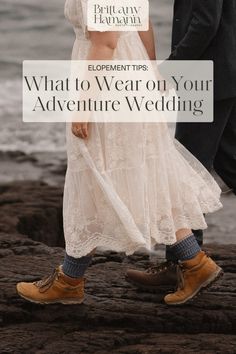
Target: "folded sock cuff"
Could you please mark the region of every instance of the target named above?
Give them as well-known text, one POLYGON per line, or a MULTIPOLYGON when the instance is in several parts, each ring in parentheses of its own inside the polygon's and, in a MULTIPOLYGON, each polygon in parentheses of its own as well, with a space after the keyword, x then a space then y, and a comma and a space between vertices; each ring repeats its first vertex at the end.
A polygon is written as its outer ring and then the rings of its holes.
POLYGON ((170 247, 171 251, 176 258, 181 261, 183 261, 191 259, 195 257, 201 250, 201 249, 194 235, 192 233, 191 235, 176 243, 170 247))
POLYGON ((85 272, 89 266, 91 262, 92 258, 92 256, 85 256, 80 258, 76 258, 72 257, 67 254, 66 253, 62 267, 63 273, 73 278, 79 278, 84 276, 85 272))

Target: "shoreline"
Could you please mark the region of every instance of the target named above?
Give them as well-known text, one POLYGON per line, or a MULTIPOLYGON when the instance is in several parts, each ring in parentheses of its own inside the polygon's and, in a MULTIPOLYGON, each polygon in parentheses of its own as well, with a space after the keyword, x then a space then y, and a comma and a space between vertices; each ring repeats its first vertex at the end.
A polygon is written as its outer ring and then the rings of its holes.
POLYGON ((46 183, 52 186, 63 186, 66 170, 67 165, 67 161, 66 152, 61 153, 55 152, 35 152, 27 154, 27 153, 17 150, 15 151, 0 151, 0 159, 1 169, 0 180, 0 184, 7 183, 12 183, 22 181, 38 181, 46 183))

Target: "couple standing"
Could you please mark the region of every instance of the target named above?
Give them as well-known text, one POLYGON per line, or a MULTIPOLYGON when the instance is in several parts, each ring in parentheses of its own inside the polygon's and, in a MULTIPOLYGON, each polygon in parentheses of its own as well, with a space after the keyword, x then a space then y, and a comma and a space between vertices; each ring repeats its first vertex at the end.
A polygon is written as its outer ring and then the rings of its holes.
MULTIPOLYGON (((190 300, 203 288, 214 282, 222 272, 221 268, 201 250, 202 238, 202 230, 207 227, 203 214, 218 210, 221 206, 220 199, 220 189, 207 170, 215 169, 229 187, 236 191, 236 29, 236 0, 176 0, 174 12, 173 41, 171 60, 213 60, 215 64, 215 116, 214 123, 177 123, 176 141, 171 138, 166 124, 162 123, 107 123, 77 123, 67 124, 67 142, 68 166, 65 183, 63 212, 66 247, 66 254, 62 265, 55 269, 52 275, 34 283, 18 283, 17 288, 19 295, 28 300, 38 303, 82 303, 84 298, 84 274, 91 261, 94 250, 99 247, 131 254, 143 246, 150 250, 156 244, 167 244, 167 262, 157 267, 155 272, 140 272, 133 270, 127 271, 127 280, 144 287, 157 287, 161 285, 177 286, 177 290, 165 296, 164 301, 170 305, 183 304, 190 300), (177 280, 177 267, 180 275, 177 280)), ((71 59, 104 60, 121 59, 130 60, 156 60, 155 44, 151 24, 148 32, 104 32, 88 31, 86 24, 86 10, 87 0, 66 0, 65 15, 74 27, 76 38, 71 59)))

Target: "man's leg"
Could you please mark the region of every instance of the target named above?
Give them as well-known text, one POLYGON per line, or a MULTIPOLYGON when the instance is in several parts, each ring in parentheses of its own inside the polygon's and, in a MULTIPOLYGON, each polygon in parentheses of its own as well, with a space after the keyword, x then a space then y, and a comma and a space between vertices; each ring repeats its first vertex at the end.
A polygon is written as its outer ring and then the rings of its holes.
POLYGON ((232 107, 229 118, 223 133, 217 153, 214 162, 214 167, 217 173, 229 187, 233 189, 235 195, 236 193, 236 98, 234 98, 233 106, 232 107))
POLYGON ((213 169, 214 161, 219 148, 224 131, 227 125, 230 118, 233 107, 235 102, 235 98, 219 101, 215 101, 214 106, 214 122, 210 123, 177 123, 175 136, 177 140, 189 150, 210 172, 213 169))
MULTIPOLYGON (((227 138, 231 134, 231 142, 234 137, 236 142, 236 125, 235 127, 236 110, 233 114, 232 110, 236 105, 235 103, 234 105, 235 99, 226 99, 228 100, 216 101, 214 105, 214 122, 210 123, 177 123, 176 128, 176 139, 188 149, 210 172, 213 169, 215 157, 218 156, 219 165, 222 165, 220 170, 221 174, 218 172, 226 184, 230 185, 222 175, 225 175, 229 169, 233 169, 233 164, 232 155, 236 153, 235 149, 231 151, 231 159, 228 153, 231 162, 228 166, 227 163, 222 164, 223 155, 229 150, 230 144, 227 138), (234 123, 234 132, 230 133, 228 132, 227 128, 229 124, 230 117, 234 115, 234 120, 232 119, 234 123), (222 144, 222 152, 218 154, 219 148, 222 144), (223 140, 224 134, 225 134, 226 138, 223 140), (227 135, 224 131, 227 130, 227 135), (223 145, 222 141, 225 141, 223 145)), ((192 230, 200 247, 203 243, 203 230, 192 230)), ((166 259, 174 261, 177 261, 171 251, 171 248, 167 246, 166 251, 166 259)), ((236 179, 236 169, 234 166, 234 182, 236 179)), ((234 158, 234 164, 236 164, 236 158, 234 158)))

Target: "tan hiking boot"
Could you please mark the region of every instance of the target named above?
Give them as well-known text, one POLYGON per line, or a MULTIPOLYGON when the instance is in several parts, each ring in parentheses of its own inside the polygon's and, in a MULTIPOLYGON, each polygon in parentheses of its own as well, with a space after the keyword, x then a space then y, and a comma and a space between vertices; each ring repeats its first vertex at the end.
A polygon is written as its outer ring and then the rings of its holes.
POLYGON ((204 252, 200 251, 193 259, 186 261, 180 263, 178 267, 178 288, 176 292, 166 295, 164 299, 165 303, 169 305, 177 305, 184 304, 198 294, 200 290, 207 287, 219 278, 219 276, 223 274, 223 270, 204 252))
POLYGON ((81 304, 84 299, 84 278, 76 279, 66 276, 62 271, 61 267, 57 267, 54 271, 50 276, 46 277, 41 280, 31 283, 21 282, 17 284, 17 291, 20 296, 27 300, 35 303, 44 304, 60 303, 65 304, 81 304))
POLYGON ((126 280, 130 283, 140 288, 147 290, 157 291, 161 288, 166 288, 170 289, 176 287, 177 283, 177 265, 171 261, 167 261, 154 266, 150 267, 145 271, 141 271, 130 269, 127 270, 126 276, 126 280))

